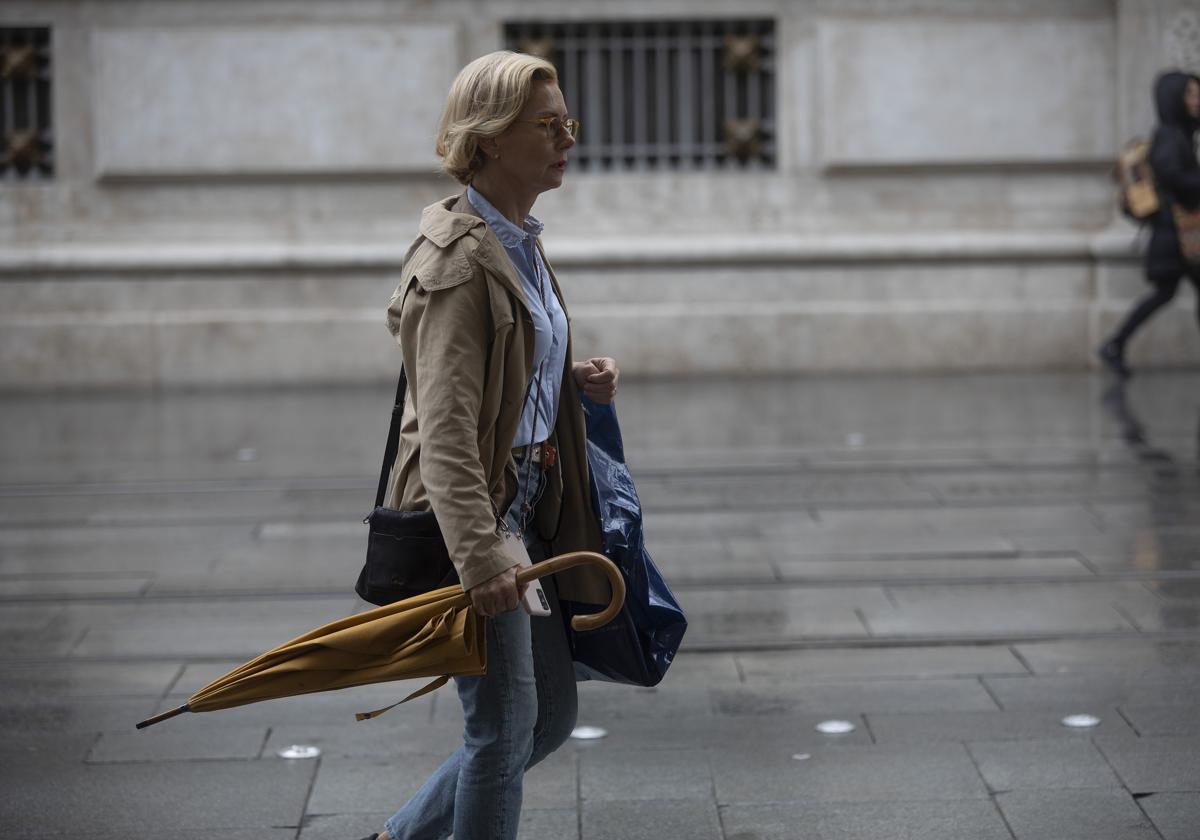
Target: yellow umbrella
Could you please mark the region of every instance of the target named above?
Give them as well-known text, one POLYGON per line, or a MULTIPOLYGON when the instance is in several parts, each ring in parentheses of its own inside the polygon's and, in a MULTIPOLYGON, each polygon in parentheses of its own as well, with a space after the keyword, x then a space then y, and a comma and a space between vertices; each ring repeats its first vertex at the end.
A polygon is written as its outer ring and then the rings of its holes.
MULTIPOLYGON (((138 723, 138 730, 186 712, 208 712, 270 699, 402 679, 437 677, 433 682, 405 698, 402 703, 442 686, 453 676, 478 675, 486 672, 485 619, 476 615, 460 585, 453 585, 326 624, 265 653, 222 676, 191 696, 186 704, 138 723)), ((578 630, 594 629, 608 623, 623 606, 625 587, 620 572, 605 556, 592 552, 580 551, 554 557, 517 572, 520 584, 582 564, 596 564, 606 573, 612 588, 612 600, 602 612, 572 618, 572 626, 578 630)), ((379 715, 388 709, 357 715, 360 720, 379 715)))

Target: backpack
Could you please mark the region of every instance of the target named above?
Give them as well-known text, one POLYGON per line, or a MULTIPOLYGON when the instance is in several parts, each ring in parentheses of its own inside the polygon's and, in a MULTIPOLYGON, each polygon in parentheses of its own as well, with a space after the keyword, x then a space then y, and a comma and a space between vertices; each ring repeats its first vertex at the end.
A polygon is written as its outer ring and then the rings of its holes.
POLYGON ((1159 210, 1160 202, 1156 189, 1154 175, 1149 163, 1150 142, 1142 138, 1137 138, 1129 142, 1120 153, 1113 174, 1118 186, 1118 203, 1123 214, 1136 221, 1147 221, 1159 210))

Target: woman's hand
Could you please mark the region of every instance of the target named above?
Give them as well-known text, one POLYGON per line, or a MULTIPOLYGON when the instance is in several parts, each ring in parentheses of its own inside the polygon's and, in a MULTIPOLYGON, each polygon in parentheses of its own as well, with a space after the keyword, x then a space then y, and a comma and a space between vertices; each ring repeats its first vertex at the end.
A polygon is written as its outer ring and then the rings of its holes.
POLYGON ((573 364, 572 372, 577 386, 588 398, 598 403, 610 404, 617 393, 619 371, 613 358, 598 357, 573 364))
POLYGON ((471 588, 468 592, 473 607, 478 615, 490 618, 516 609, 524 588, 518 586, 516 579, 517 567, 514 566, 471 588))

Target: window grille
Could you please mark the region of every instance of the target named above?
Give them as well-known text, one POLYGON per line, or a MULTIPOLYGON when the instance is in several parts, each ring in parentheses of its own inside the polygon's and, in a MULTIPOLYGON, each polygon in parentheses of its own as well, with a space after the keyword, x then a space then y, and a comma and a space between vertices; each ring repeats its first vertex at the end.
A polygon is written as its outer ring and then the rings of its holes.
POLYGON ((53 139, 51 129, 51 70, 50 31, 49 27, 0 27, 0 180, 9 181, 48 178, 53 174, 53 139))
POLYGON ((579 142, 572 154, 572 164, 591 171, 774 168, 776 156, 775 73, 775 37, 773 20, 755 20, 540 22, 512 22, 504 27, 508 48, 544 57, 556 66, 568 109, 583 122, 579 142))

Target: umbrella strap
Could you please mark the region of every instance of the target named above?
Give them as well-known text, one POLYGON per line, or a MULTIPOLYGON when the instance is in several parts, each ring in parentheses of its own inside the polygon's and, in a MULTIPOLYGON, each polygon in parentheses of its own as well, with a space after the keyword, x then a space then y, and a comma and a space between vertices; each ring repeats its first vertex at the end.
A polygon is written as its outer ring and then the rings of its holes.
POLYGON ((371 719, 380 716, 395 707, 402 704, 436 690, 446 684, 451 679, 447 676, 441 676, 422 688, 414 692, 398 702, 377 710, 355 714, 356 721, 361 721, 371 719))

